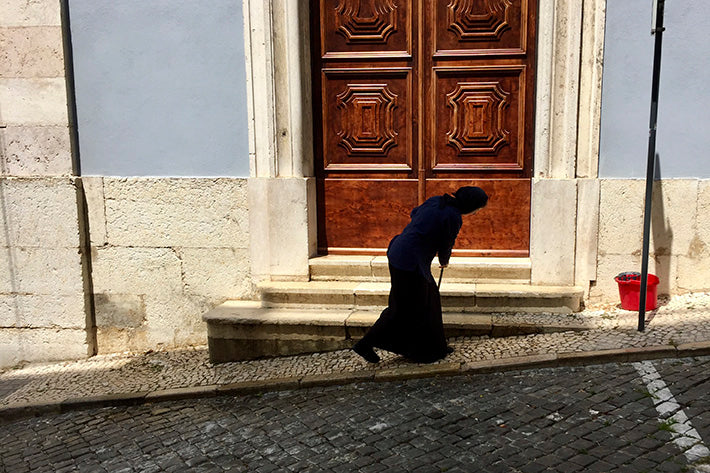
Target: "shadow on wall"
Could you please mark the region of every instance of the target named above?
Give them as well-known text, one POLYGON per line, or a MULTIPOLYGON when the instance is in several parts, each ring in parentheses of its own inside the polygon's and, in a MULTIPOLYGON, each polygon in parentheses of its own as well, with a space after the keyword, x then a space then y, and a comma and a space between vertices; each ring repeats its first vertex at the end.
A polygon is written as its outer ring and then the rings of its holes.
MULTIPOLYGON (((670 278, 671 278, 671 267, 673 236, 673 231, 668 223, 665 212, 665 201, 663 193, 662 178, 660 161, 660 155, 656 153, 656 160, 655 164, 651 218, 651 227, 653 246, 650 250, 650 254, 649 258, 653 257, 655 262, 655 274, 659 277, 658 294, 670 294, 672 290, 670 278)), ((649 265, 649 272, 653 272, 651 265, 649 265)))

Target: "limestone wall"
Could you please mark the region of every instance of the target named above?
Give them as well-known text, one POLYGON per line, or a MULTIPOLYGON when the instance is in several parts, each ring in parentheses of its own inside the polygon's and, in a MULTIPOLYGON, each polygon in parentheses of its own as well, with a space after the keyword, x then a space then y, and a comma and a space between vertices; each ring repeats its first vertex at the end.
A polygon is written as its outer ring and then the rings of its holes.
POLYGON ((0 0, 0 247, 0 368, 24 362, 80 358, 99 352, 152 349, 203 343, 207 340, 200 314, 226 299, 253 297, 250 267, 246 179, 129 179, 73 176, 61 10, 59 0, 0 0), (91 259, 84 252, 90 235, 91 259))
MULTIPOLYGON (((659 294, 674 294, 692 291, 710 291, 710 221, 707 216, 710 209, 710 180, 698 179, 667 179, 655 182, 651 228, 649 271, 660 277, 659 294)), ((642 246, 643 214, 645 183, 643 179, 606 179, 600 181, 600 208, 597 282, 591 293, 591 300, 618 300, 618 288, 612 277, 623 271, 640 271, 642 246)))
POLYGON ((253 295, 250 268, 246 179, 210 178, 134 178, 84 177, 87 198, 92 250, 92 271, 95 300, 98 347, 99 353, 181 346, 206 343, 206 330, 200 316, 215 305, 229 298, 248 298, 253 295))
POLYGON ((11 366, 24 361, 67 359, 85 357, 93 351, 91 331, 87 331, 87 316, 84 287, 87 281, 83 272, 77 200, 81 184, 71 177, 72 165, 59 0, 28 1, 20 0, 0 0, 0 14, 0 227, 0 367, 11 366))

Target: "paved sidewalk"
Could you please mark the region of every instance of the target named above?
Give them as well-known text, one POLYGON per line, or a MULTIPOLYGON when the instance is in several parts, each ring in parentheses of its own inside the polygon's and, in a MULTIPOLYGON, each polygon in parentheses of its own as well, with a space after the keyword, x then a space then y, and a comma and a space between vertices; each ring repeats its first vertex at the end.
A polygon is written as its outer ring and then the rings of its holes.
POLYGON ((595 363, 710 354, 710 293, 697 293, 675 297, 647 315, 646 332, 637 332, 638 314, 612 306, 593 307, 575 315, 505 315, 499 319, 512 327, 532 323, 554 326, 588 326, 586 332, 572 331, 500 338, 476 337, 450 339, 455 351, 444 360, 430 365, 408 363, 400 357, 381 351, 382 361, 375 365, 367 363, 349 350, 212 365, 206 347, 167 351, 96 356, 87 360, 31 365, 0 371, 0 423, 24 416, 66 411, 90 406, 129 405, 166 400, 284 389, 372 380, 387 380, 535 367, 595 363))

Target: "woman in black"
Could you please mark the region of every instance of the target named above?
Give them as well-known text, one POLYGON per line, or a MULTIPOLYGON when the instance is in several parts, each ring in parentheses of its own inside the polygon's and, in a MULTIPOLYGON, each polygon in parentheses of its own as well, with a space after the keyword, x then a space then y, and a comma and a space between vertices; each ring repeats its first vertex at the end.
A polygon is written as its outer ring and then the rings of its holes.
POLYGON ((425 363, 440 360, 453 350, 447 345, 443 329, 440 294, 431 272, 431 262, 437 253, 441 267, 447 267, 454 243, 462 224, 462 215, 471 214, 487 205, 488 197, 481 188, 468 186, 460 188, 452 195, 447 194, 430 198, 411 212, 411 220, 402 233, 392 239, 387 252, 391 281, 391 288, 387 307, 364 337, 353 346, 353 350, 369 362, 375 363, 380 360, 373 348, 379 348, 399 354, 415 362, 425 363))

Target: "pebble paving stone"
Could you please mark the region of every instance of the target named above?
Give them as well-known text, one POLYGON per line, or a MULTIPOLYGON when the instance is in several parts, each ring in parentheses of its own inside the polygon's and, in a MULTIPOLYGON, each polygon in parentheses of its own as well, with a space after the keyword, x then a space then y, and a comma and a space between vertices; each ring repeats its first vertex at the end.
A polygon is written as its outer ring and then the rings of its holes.
MULTIPOLYGON (((0 409, 13 405, 50 403, 104 396, 130 395, 134 393, 203 388, 248 382, 255 383, 292 384, 300 379, 343 379, 372 375, 374 368, 349 350, 212 365, 206 347, 199 346, 180 350, 102 355, 79 361, 28 365, 0 371, 0 409)), ((443 365, 456 369, 466 363, 501 362, 523 356, 539 356, 580 355, 583 359, 595 351, 665 346, 668 351, 691 342, 710 342, 710 293, 694 293, 663 300, 659 310, 649 312, 646 332, 637 332, 637 313, 623 310, 613 305, 591 307, 579 313, 566 315, 546 314, 493 314, 498 324, 517 324, 546 323, 561 326, 587 326, 587 330, 498 338, 480 337, 456 338, 449 341, 455 351, 443 361, 443 365)), ((380 352, 383 361, 377 365, 376 377, 402 369, 418 367, 391 353, 380 352)), ((698 395, 703 387, 697 386, 698 395)))
MULTIPOLYGON (((549 471, 590 472, 693 471, 669 432, 661 428, 657 413, 640 376, 630 363, 614 363, 594 366, 551 368, 438 378, 308 388, 231 397, 226 396, 138 405, 87 409, 8 422, 0 432, 0 471, 14 472, 89 471, 93 472, 224 471, 267 472, 302 471, 362 472, 442 472, 469 471, 537 473, 549 471)), ((691 397, 695 389, 709 388, 707 379, 710 357, 654 361, 701 436, 708 438, 709 396, 691 397)))

